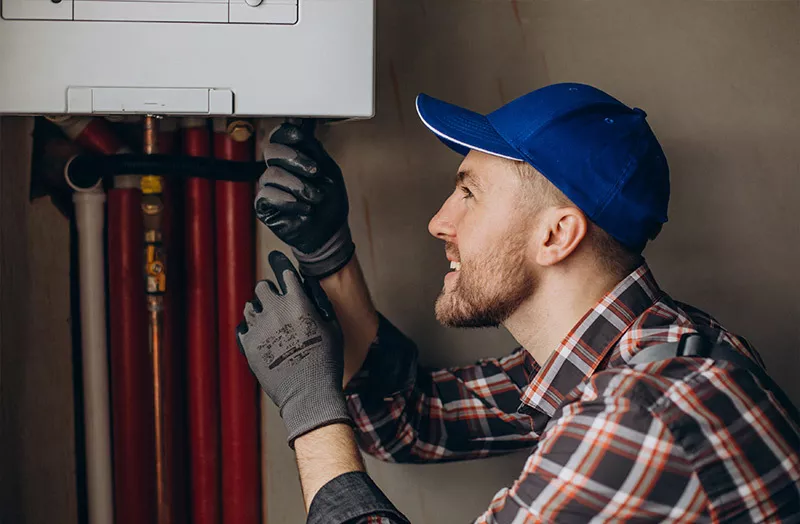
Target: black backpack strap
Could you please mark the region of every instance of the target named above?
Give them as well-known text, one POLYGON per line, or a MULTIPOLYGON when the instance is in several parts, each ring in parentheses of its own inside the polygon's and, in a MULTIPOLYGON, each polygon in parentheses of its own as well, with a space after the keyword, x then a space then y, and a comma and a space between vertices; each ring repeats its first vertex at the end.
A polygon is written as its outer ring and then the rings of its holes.
POLYGON ((659 344, 642 349, 629 360, 629 365, 636 365, 650 363, 678 357, 686 357, 707 358, 712 360, 729 362, 753 374, 776 398, 781 405, 785 409, 796 426, 800 427, 800 413, 788 397, 759 364, 739 352, 726 343, 711 344, 706 337, 697 333, 683 335, 679 342, 659 344))
MULTIPOLYGON (((749 372, 758 378, 776 398, 778 402, 787 412, 796 427, 800 429, 800 413, 784 392, 771 378, 762 367, 727 344, 723 343, 711 344, 706 337, 698 333, 692 333, 682 336, 679 342, 665 343, 647 347, 639 351, 627 363, 631 365, 639 365, 681 357, 707 358, 712 360, 729 362, 749 372)), ((544 431, 549 430, 555 423, 555 419, 550 419, 544 431)))

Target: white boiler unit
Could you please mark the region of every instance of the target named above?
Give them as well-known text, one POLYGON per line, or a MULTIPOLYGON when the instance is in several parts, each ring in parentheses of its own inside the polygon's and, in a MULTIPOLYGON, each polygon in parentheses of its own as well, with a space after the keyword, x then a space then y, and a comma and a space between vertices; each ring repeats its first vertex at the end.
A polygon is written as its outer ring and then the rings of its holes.
POLYGON ((150 113, 164 115, 210 115, 328 117, 372 117, 374 104, 374 0, 0 0, 0 114, 91 114, 150 113))

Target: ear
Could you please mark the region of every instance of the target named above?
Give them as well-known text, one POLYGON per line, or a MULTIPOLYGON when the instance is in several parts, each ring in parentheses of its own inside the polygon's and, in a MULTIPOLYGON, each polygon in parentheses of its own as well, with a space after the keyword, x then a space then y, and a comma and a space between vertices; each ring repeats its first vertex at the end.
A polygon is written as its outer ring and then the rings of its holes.
POLYGON ((564 260, 574 252, 586 235, 588 227, 587 219, 580 209, 570 206, 548 208, 542 212, 539 218, 539 231, 536 254, 536 262, 542 266, 552 266, 564 260))

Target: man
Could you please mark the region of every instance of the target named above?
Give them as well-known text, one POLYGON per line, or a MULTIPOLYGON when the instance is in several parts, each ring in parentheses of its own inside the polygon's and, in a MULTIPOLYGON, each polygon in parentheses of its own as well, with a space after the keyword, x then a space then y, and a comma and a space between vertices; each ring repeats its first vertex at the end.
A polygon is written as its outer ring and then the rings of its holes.
POLYGON ((673 300, 659 288, 640 253, 666 220, 669 189, 667 161, 641 110, 632 109, 597 89, 580 84, 558 84, 534 91, 484 117, 420 94, 416 105, 422 121, 448 146, 465 155, 454 191, 430 223, 430 233, 443 241, 451 266, 435 308, 440 323, 455 327, 505 326, 522 346, 509 356, 459 368, 435 370, 418 367, 416 347, 374 310, 355 257, 347 223, 347 200, 340 170, 308 131, 285 125, 275 133, 264 152, 268 167, 255 205, 259 218, 294 249, 305 283, 282 254, 270 255, 277 283, 260 282, 237 336, 262 386, 279 407, 296 454, 310 522, 407 522, 366 475, 357 447, 385 461, 432 462, 485 457, 528 447, 532 451, 517 482, 498 493, 477 523, 622 521, 736 522, 800 522, 800 432, 793 408, 764 372, 754 350, 703 312, 673 300), (326 312, 317 282, 329 297, 338 324, 326 312), (714 352, 686 349, 697 340, 700 347, 714 345, 714 352))

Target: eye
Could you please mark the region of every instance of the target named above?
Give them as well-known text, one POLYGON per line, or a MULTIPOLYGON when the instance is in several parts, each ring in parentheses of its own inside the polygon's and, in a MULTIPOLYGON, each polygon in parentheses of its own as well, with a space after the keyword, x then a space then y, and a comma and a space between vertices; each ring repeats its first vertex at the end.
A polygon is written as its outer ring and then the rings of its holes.
POLYGON ((461 185, 463 186, 459 186, 459 189, 462 191, 463 195, 462 199, 469 199, 474 197, 473 193, 471 191, 468 187, 461 185))

